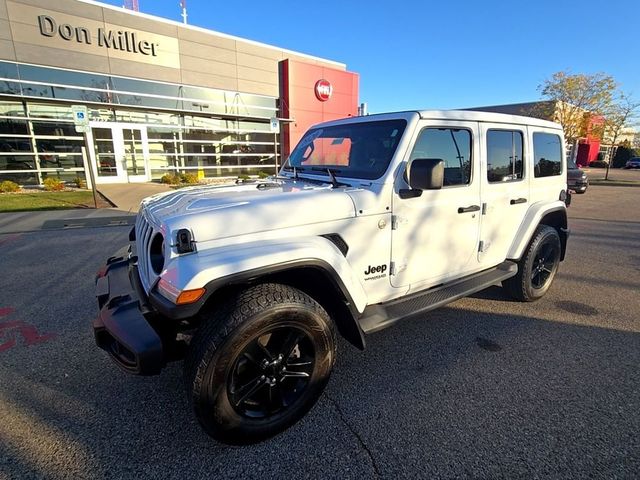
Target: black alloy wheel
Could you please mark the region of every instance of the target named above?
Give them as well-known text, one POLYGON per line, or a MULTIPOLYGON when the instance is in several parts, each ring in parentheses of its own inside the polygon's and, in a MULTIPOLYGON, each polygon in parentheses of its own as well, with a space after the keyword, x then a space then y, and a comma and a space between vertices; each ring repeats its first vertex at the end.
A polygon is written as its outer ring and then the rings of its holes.
POLYGON ((547 242, 542 244, 539 250, 537 251, 532 264, 531 282, 533 289, 539 289, 544 288, 554 272, 558 260, 559 252, 554 246, 552 242, 547 242))
POLYGON ((227 389, 230 403, 239 414, 249 418, 264 418, 279 413, 297 401, 307 387, 314 369, 315 361, 315 351, 313 342, 306 332, 294 326, 284 326, 271 329, 251 341, 237 357, 231 369, 227 389))

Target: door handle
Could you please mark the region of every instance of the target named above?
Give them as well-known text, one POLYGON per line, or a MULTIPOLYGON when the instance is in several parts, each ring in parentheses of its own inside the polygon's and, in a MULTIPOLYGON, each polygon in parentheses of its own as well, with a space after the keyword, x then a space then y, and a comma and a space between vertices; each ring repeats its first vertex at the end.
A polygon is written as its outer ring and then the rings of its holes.
POLYGON ((459 214, 464 213, 480 211, 480 206, 476 205, 470 205, 472 206, 464 207, 460 207, 458 208, 458 212, 459 214))
POLYGON ((526 198, 518 198, 516 199, 511 199, 510 201, 510 205, 520 204, 528 202, 526 198))

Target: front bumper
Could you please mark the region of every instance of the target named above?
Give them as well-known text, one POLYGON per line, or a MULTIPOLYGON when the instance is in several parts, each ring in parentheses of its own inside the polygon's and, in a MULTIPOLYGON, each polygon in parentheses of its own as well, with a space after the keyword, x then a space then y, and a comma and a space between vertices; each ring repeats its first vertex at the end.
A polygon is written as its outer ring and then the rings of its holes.
POLYGON ((96 296, 100 312, 93 324, 96 344, 108 353, 118 366, 129 373, 141 375, 154 375, 159 373, 166 363, 161 337, 144 315, 151 315, 152 311, 139 279, 137 268, 133 260, 124 256, 110 257, 105 267, 96 276, 96 296))
POLYGON ((585 191, 589 185, 588 180, 584 180, 580 179, 582 180, 569 181, 568 183, 568 187, 570 190, 579 191, 577 192, 585 191))

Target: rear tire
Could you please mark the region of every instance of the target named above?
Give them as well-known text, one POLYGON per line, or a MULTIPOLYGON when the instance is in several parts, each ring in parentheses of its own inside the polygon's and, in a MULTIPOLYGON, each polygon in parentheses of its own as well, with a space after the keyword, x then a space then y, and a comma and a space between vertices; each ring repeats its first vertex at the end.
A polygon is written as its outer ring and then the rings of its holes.
POLYGON ((278 284, 263 284, 248 288, 229 300, 204 322, 192 342, 184 364, 186 388, 198 421, 210 436, 225 443, 238 444, 255 443, 279 433, 295 423, 313 407, 328 382, 336 357, 336 338, 334 326, 326 312, 315 300, 295 288, 278 284))
POLYGON ((559 235, 556 229, 547 225, 539 225, 524 255, 518 263, 518 274, 502 282, 503 287, 511 297, 519 301, 530 302, 537 300, 544 296, 551 285, 558 269, 561 255, 561 244, 559 235))

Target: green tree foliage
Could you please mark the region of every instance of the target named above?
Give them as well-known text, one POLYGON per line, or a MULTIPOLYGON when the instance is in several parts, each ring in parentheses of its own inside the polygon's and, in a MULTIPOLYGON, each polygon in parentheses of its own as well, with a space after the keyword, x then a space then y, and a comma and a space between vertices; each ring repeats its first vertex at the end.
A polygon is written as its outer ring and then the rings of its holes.
POLYGON ((614 103, 618 85, 612 77, 603 73, 591 74, 572 74, 564 70, 553 74, 550 78, 545 80, 538 88, 541 93, 547 100, 555 102, 555 120, 562 125, 567 141, 572 142, 581 137, 586 135, 586 129, 589 122, 589 115, 605 115, 614 103))

